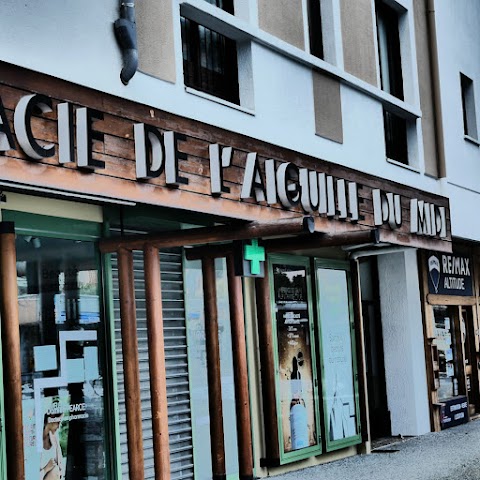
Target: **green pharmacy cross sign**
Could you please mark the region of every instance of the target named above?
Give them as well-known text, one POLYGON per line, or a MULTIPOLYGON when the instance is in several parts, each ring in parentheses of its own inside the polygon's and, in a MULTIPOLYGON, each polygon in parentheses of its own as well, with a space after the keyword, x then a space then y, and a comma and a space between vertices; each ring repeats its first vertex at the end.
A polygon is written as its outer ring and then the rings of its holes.
POLYGON ((265 248, 258 245, 258 240, 253 238, 252 245, 244 244, 244 259, 250 262, 250 271, 252 275, 260 275, 261 271, 262 262, 265 262, 265 248))
POLYGON ((234 252, 235 274, 239 276, 254 277, 264 277, 265 269, 265 263, 266 257, 265 248, 259 244, 258 239, 253 239, 250 241, 234 241, 234 252))

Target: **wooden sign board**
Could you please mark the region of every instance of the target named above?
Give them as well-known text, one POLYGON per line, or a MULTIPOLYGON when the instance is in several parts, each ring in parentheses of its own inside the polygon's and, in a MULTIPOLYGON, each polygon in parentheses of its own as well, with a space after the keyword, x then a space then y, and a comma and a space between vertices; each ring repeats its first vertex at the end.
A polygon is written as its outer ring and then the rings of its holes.
POLYGON ((447 252, 451 251, 450 213, 448 199, 389 181, 218 128, 12 66, 0 63, 0 143, 1 181, 4 185, 31 186, 97 197, 106 201, 118 200, 186 210, 232 219, 267 221, 308 214, 314 216, 316 231, 340 233, 377 227, 382 230, 382 238, 390 243, 447 252))

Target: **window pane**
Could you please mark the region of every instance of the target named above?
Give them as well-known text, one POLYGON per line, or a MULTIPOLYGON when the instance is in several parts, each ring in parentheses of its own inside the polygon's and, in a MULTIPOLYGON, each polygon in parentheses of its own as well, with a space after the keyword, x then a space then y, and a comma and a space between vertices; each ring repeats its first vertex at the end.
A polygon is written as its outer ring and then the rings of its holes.
POLYGON ((461 79, 462 101, 463 112, 464 128, 464 134, 476 139, 477 137, 476 112, 475 109, 475 102, 473 85, 473 81, 469 78, 462 74, 460 74, 461 79))
POLYGON ((322 30, 321 17, 320 0, 308 0, 308 16, 309 26, 310 46, 310 50, 311 54, 319 58, 323 58, 323 45, 322 30))
MULTIPOLYGON (((212 480, 210 421, 208 394, 208 368, 206 354, 204 304, 201 261, 190 261, 186 263, 185 275, 187 323, 189 346, 188 351, 192 400, 192 418, 194 429, 194 446, 195 480, 212 480)), ((226 264, 225 259, 216 259, 215 264, 221 371, 223 421, 224 427, 226 467, 228 480, 234 480, 239 478, 234 375, 234 370, 232 352, 232 338, 230 321, 228 287, 226 264)))
POLYGON ((455 347, 455 336, 453 312, 446 306, 433 306, 434 314, 434 330, 435 338, 433 343, 438 349, 439 384, 438 395, 440 401, 453 397, 458 395, 458 382, 456 368, 457 358, 457 353, 455 347))
POLYGON ((100 313, 99 282, 94 243, 18 235, 17 240, 17 270, 21 348, 22 392, 26 480, 50 478, 100 480, 105 478, 105 433, 103 380, 104 376, 103 323, 100 313))
POLYGON ((324 378, 323 393, 326 404, 326 411, 328 422, 327 428, 330 441, 342 440, 357 435, 357 418, 352 351, 352 344, 348 289, 346 271, 318 268, 317 273, 321 332, 323 352, 324 378))
POLYGON ((386 148, 386 154, 387 158, 397 161, 401 163, 408 164, 407 130, 406 120, 390 112, 385 110, 384 113, 385 138, 386 148))
POLYGON ((401 56, 400 39, 398 23, 398 13, 378 0, 376 4, 377 20, 377 32, 381 79, 382 89, 387 92, 403 100, 403 81, 401 61, 401 56))
POLYGON ((184 66, 184 80, 186 85, 193 88, 210 94, 239 105, 238 69, 237 64, 237 47, 236 42, 208 28, 198 24, 188 19, 182 18, 182 39, 184 66))

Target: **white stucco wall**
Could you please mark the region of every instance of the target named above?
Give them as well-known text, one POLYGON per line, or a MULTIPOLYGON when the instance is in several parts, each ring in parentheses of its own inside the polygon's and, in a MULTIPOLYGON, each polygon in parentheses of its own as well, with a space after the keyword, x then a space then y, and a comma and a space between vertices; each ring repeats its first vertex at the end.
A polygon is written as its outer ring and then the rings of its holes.
POLYGON ((384 341, 384 356, 385 364, 388 408, 391 414, 392 435, 420 435, 430 431, 430 424, 423 333, 416 250, 412 250, 399 253, 378 255, 378 264, 382 324, 384 341))
POLYGON ((476 219, 480 206, 480 146, 464 138, 464 129, 460 77, 460 72, 473 80, 477 123, 477 130, 480 125, 480 43, 478 39, 478 30, 480 23, 480 2, 476 0, 460 0, 452 1, 436 0, 435 4, 437 28, 441 90, 447 171, 447 185, 444 192, 450 196, 452 216, 452 230, 454 235, 467 239, 480 240, 480 226, 476 219))
MULTIPOLYGON (((113 23, 118 16, 118 0, 58 0, 19 2, 15 0, 1 0, 0 5, 0 60, 18 65, 83 85, 234 131, 319 158, 344 165, 421 189, 439 193, 439 182, 423 174, 423 158, 418 159, 418 173, 386 162, 384 145, 382 107, 379 100, 343 84, 341 90, 344 132, 344 144, 338 144, 315 135, 311 66, 304 65, 255 42, 251 46, 251 83, 254 112, 247 113, 186 92, 183 84, 179 0, 172 0, 173 9, 177 79, 176 83, 169 83, 138 72, 127 87, 122 84, 118 76, 122 65, 120 52, 114 37, 113 23)), ((405 80, 413 109, 418 103, 416 69, 406 69, 405 80)), ((412 40, 413 20, 407 16, 404 23, 408 48, 405 53, 410 59, 406 64, 415 60, 415 48, 412 40)), ((252 32, 259 31, 252 13, 249 26, 252 32)), ((412 0, 401 0, 400 4, 410 9, 412 0)), ((250 10, 255 11, 255 0, 241 0, 251 4, 250 10)))

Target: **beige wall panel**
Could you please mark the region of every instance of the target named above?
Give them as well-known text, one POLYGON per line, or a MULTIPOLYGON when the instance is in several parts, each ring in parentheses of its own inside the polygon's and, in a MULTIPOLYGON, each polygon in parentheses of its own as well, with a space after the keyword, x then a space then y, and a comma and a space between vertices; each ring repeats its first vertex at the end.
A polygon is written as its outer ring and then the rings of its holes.
POLYGON ((169 82, 175 83, 176 79, 174 39, 172 3, 171 0, 140 0, 136 6, 136 17, 138 41, 139 65, 139 70, 144 73, 169 82))
POLYGON ((344 67, 347 72, 373 85, 377 86, 377 75, 374 34, 375 35, 372 13, 372 4, 371 0, 340 0, 341 8, 341 18, 344 56, 344 67))
POLYGON ((19 194, 11 192, 5 192, 7 202, 1 206, 2 210, 12 210, 22 212, 60 217, 71 219, 95 222, 99 223, 103 223, 103 210, 101 206, 93 205, 77 202, 73 202, 42 197, 19 194))
POLYGON ((424 152, 425 173, 438 178, 438 155, 436 144, 434 101, 432 91, 432 84, 431 65, 429 53, 428 23, 426 6, 426 2, 422 1, 413 1, 414 9, 415 31, 420 99, 422 114, 422 128, 424 152))
POLYGON ((343 130, 340 85, 339 81, 319 72, 313 71, 313 86, 315 119, 315 130, 316 134, 339 143, 343 143, 343 130))
POLYGON ((304 50, 305 46, 303 18, 302 0, 258 0, 258 9, 259 27, 263 30, 292 45, 304 50))

